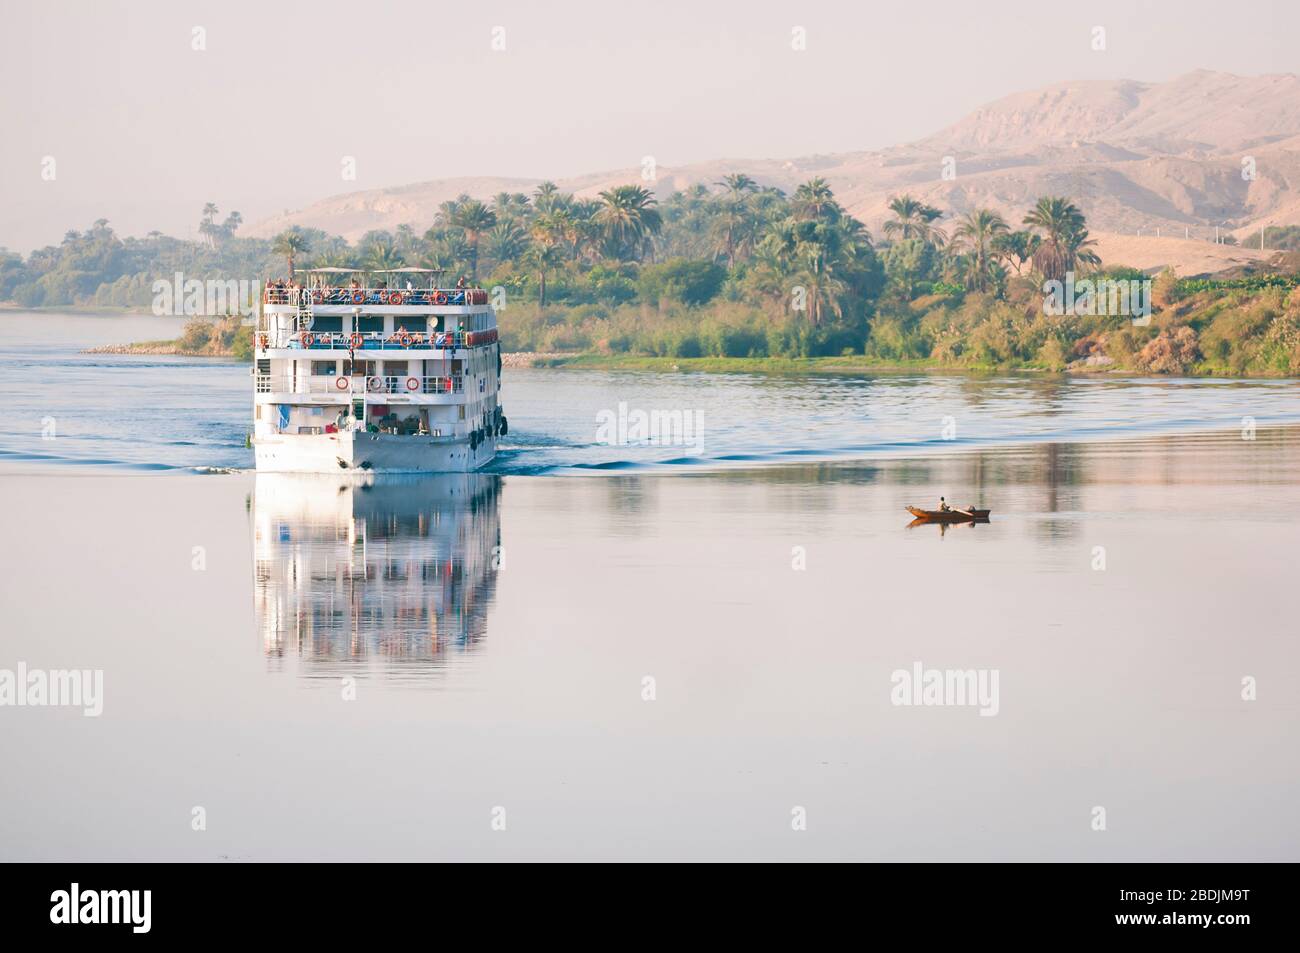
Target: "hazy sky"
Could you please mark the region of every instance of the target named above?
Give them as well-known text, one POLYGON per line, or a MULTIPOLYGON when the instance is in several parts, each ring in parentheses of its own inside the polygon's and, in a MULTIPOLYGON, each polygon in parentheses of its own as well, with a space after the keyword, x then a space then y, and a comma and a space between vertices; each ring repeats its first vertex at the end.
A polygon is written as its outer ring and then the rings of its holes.
POLYGON ((104 216, 123 234, 142 234, 153 228, 185 236, 207 200, 250 221, 333 194, 459 175, 563 176, 636 165, 649 154, 662 166, 721 157, 779 157, 883 147, 923 136, 1010 92, 1070 79, 1119 78, 1160 81, 1200 67, 1250 75, 1297 70, 1300 5, 1296 0, 1125 0, 1088 3, 807 0, 583 2, 245 2, 241 0, 3 0, 0 20, 6 48, 0 65, 0 244, 25 252, 104 216), (1091 49, 1092 27, 1106 27, 1107 50, 1091 49), (343 156, 356 157, 356 181, 341 178, 343 156), (806 30, 806 50, 792 50, 793 28, 806 30), (42 180, 42 160, 54 157, 55 180, 42 180), (206 50, 193 49, 195 27, 205 32, 206 50), (503 29, 505 50, 493 50, 494 28, 503 29))

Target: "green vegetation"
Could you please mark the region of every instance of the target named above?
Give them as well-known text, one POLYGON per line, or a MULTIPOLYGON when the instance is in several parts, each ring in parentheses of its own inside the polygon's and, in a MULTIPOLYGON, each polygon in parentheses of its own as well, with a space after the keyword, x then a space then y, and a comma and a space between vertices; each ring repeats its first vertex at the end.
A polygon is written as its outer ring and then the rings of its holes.
MULTIPOLYGON (((1075 278, 1145 280, 1137 270, 1100 262, 1083 214, 1065 197, 1040 197, 1016 225, 989 209, 974 209, 945 224, 943 212, 904 194, 893 199, 879 243, 839 205, 826 181, 814 178, 787 196, 737 172, 714 184, 677 192, 661 204, 641 185, 620 186, 582 200, 545 183, 532 194, 500 193, 487 203, 465 196, 444 203, 424 233, 409 225, 365 234, 354 244, 316 229, 292 228, 270 241, 240 238, 238 212, 218 223, 215 205, 203 209, 198 243, 158 235, 122 240, 102 221, 26 258, 0 251, 0 297, 22 306, 149 307, 155 279, 256 278, 291 274, 305 265, 380 269, 412 265, 444 269, 505 293, 500 322, 505 350, 567 354, 574 363, 681 363, 754 367, 908 367, 1059 370, 1067 368, 1177 374, 1286 375, 1300 373, 1300 298, 1293 273, 1259 274, 1222 280, 1155 278, 1150 323, 1140 327, 1122 315, 1091 315, 1076 307, 1045 314, 1043 282, 1075 278)), ((247 347, 234 328, 188 327, 194 350, 247 347)))

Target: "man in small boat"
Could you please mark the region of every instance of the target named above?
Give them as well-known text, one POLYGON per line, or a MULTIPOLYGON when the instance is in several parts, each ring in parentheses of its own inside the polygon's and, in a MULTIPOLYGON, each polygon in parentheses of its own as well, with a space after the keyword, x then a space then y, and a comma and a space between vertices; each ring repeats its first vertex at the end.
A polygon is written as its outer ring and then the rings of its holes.
POLYGON ((950 508, 946 502, 944 497, 941 496, 940 503, 938 508, 940 512, 950 512, 950 508))

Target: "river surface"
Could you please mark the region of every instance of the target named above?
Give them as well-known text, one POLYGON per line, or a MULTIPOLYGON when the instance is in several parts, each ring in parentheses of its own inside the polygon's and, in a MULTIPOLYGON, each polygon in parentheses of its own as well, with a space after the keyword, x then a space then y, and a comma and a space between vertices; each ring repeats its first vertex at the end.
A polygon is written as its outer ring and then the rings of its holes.
POLYGON ((1300 524, 1300 403, 1295 382, 1226 382, 918 375, 781 377, 506 369, 503 391, 512 432, 492 473, 426 478, 257 476, 244 443, 250 402, 247 369, 232 362, 79 354, 88 345, 175 336, 176 319, 0 314, 0 367, 10 384, 0 443, 9 543, 0 559, 0 669, 102 671, 102 714, 87 718, 78 707, 0 707, 0 859, 868 859, 1300 860, 1300 659, 1293 595, 1300 524), (602 442, 596 428, 622 404, 634 411, 698 411, 700 437, 687 446, 602 442), (974 673, 994 694, 940 704, 897 688, 915 669, 974 673), (941 496, 992 508, 988 524, 910 527, 906 504, 932 505, 941 496))
MULTIPOLYGON (((645 373, 622 371, 505 369, 502 401, 511 429, 491 470, 508 475, 591 469, 634 470, 745 466, 813 459, 858 459, 1011 444, 1091 440, 1170 433, 1300 422, 1300 385, 1295 382, 1092 377, 1049 379, 1025 375, 961 376, 922 374, 768 376, 755 374, 645 373), (639 441, 634 428, 636 413, 679 415, 639 441)), ((251 468, 252 452, 244 445, 251 426, 252 387, 248 365, 219 359, 82 354, 92 346, 177 337, 185 319, 144 316, 73 316, 0 312, 0 357, 10 396, 0 424, 0 460, 149 469, 251 468)))

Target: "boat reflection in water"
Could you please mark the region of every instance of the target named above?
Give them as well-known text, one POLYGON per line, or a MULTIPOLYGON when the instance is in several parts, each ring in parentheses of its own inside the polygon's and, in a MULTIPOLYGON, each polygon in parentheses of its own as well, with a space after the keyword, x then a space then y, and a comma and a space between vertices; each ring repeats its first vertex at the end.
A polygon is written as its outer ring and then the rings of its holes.
POLYGON ((323 476, 258 473, 252 500, 255 611, 266 655, 276 670, 295 670, 304 677, 338 677, 350 675, 421 676, 443 669, 451 660, 471 651, 485 636, 486 615, 493 598, 501 553, 498 505, 500 477, 472 473, 425 476, 323 476))

